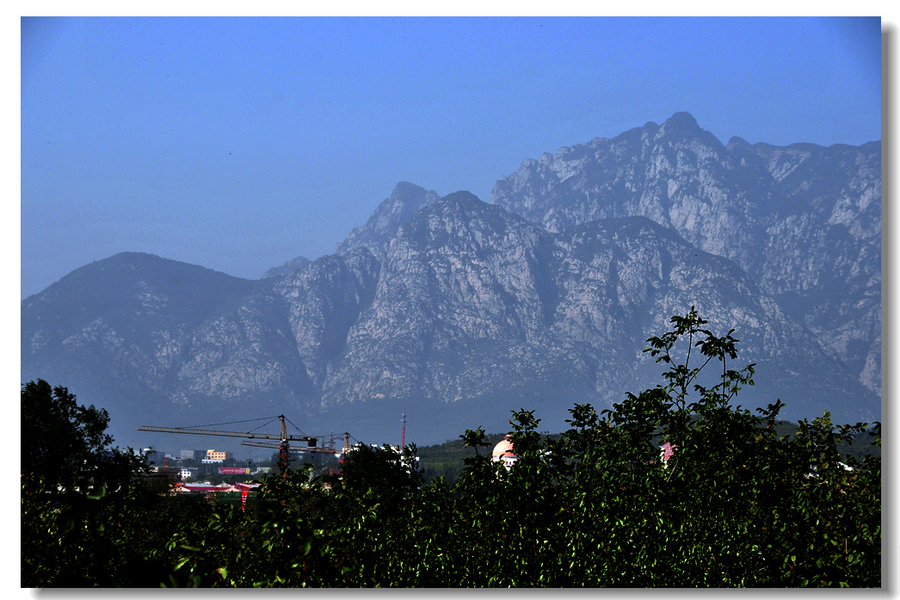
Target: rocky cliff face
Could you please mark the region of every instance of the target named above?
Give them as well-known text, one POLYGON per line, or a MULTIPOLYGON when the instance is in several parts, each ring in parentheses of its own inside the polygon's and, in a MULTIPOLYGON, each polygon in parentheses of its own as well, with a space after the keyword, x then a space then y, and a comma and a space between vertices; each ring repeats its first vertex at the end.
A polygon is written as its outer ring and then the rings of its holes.
POLYGON ((656 385, 657 371, 641 352, 646 338, 667 328, 668 316, 685 313, 694 304, 722 334, 732 328, 740 332, 743 361, 754 362, 769 381, 806 398, 825 397, 839 389, 842 396, 872 399, 870 394, 848 376, 845 367, 821 350, 814 335, 790 317, 741 269, 728 260, 697 249, 669 229, 640 216, 594 221, 554 234, 500 208, 486 204, 467 193, 457 193, 421 211, 402 227, 387 249, 373 303, 348 332, 346 349, 322 397, 326 405, 376 401, 380 398, 417 398, 448 402, 487 395, 515 397, 552 386, 555 395, 599 402, 615 401, 639 381, 645 386, 656 385))
POLYGON ((279 280, 273 290, 283 298, 287 320, 297 356, 315 390, 310 397, 316 397, 326 383, 331 365, 345 350, 348 332, 357 321, 361 311, 371 305, 379 273, 380 265, 366 247, 361 247, 344 256, 334 255, 320 258, 305 268, 279 280))
POLYGON ((660 126, 650 123, 611 139, 599 139, 524 162, 518 172, 497 182, 490 201, 555 232, 600 218, 641 215, 675 231, 698 249, 730 259, 744 270, 793 317, 814 331, 823 350, 851 366, 860 382, 875 393, 880 393, 880 212, 880 144, 875 142, 859 147, 798 144, 783 148, 732 139, 726 147, 686 113, 678 113, 660 126))
POLYGON ((592 402, 602 407, 660 382, 660 366, 642 352, 647 337, 666 331, 669 317, 696 307, 719 334, 733 329, 741 342, 738 368, 756 362, 757 385, 742 392, 743 406, 763 405, 781 397, 788 418, 812 417, 827 409, 840 421, 877 420, 880 412, 880 151, 876 143, 857 148, 798 145, 780 148, 733 139, 725 147, 684 113, 660 125, 650 123, 611 140, 599 139, 524 162, 518 172, 499 181, 488 204, 463 191, 445 197, 402 182, 362 228, 355 229, 334 254, 311 262, 298 258, 254 282, 147 255, 126 253, 84 267, 22 303, 22 379, 42 378, 68 386, 81 399, 110 409, 119 442, 129 443, 140 424, 187 425, 299 412, 314 434, 345 430, 366 441, 394 441, 401 409, 423 426, 413 438, 422 443, 443 442, 471 426, 503 431, 511 409, 536 409, 549 430, 562 429, 572 402, 592 402))

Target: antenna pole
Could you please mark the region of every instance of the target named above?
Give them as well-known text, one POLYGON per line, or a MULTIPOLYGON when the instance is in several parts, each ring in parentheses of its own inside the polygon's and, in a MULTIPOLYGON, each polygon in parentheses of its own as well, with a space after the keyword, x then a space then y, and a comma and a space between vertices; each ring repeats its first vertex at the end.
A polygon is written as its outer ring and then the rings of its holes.
POLYGON ((402 453, 405 446, 405 432, 406 418, 406 414, 401 413, 402 419, 402 423, 401 444, 400 449, 402 453))

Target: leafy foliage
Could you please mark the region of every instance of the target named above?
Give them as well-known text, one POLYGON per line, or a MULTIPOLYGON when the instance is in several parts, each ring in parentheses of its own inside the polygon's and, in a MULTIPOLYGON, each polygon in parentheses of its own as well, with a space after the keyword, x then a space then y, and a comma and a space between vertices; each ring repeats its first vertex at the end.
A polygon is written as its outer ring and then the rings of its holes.
POLYGON ((49 585, 76 587, 88 582, 110 585, 125 572, 144 572, 133 565, 144 563, 144 557, 134 552, 141 544, 120 547, 106 535, 110 529, 121 527, 117 507, 124 503, 142 502, 147 493, 131 481, 136 474, 147 471, 146 462, 129 448, 125 451, 111 447, 113 438, 105 433, 110 418, 104 410, 78 404, 74 395, 61 385, 53 388, 45 381, 37 380, 23 385, 21 390, 22 508, 22 586, 49 585))
POLYGON ((130 450, 126 451, 110 448, 113 438, 105 432, 109 422, 109 415, 105 410, 77 404, 75 396, 62 386, 52 388, 46 381, 39 380, 23 384, 21 394, 21 425, 22 473, 33 481, 41 481, 48 490, 66 494, 75 490, 96 491, 102 486, 113 490, 119 488, 140 465, 140 459, 130 450))
POLYGON ((35 548, 27 554, 28 584, 144 585, 226 587, 783 587, 830 586, 877 587, 881 585, 881 469, 879 453, 846 454, 847 445, 880 444, 880 424, 833 425, 828 414, 792 427, 779 420, 780 400, 754 414, 734 404, 742 387, 753 384, 753 364, 735 370, 737 340, 732 333, 717 338, 693 309, 686 315, 672 318, 672 331, 649 339, 646 352, 666 367, 662 385, 627 397, 604 411, 582 403, 570 409, 569 429, 558 436, 540 436, 535 412, 522 409, 512 414, 509 435, 518 458, 511 468, 490 459, 491 440, 481 428, 463 432, 459 445, 466 454, 455 482, 439 476, 424 485, 413 446, 401 454, 389 447, 360 446, 344 458, 341 476, 313 474, 311 466, 266 479, 257 498, 246 507, 149 495, 135 487, 102 510, 53 511, 52 503, 40 495, 23 496, 23 519, 35 548), (674 449, 669 456, 660 452, 664 441, 674 449), (53 555, 51 548, 79 548, 53 555))

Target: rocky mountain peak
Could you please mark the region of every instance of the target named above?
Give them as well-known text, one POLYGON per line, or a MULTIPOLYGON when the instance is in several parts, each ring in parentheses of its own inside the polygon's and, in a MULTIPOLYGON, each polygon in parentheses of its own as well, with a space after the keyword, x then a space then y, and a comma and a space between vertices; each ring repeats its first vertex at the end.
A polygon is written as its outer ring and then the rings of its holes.
POLYGON ((677 135, 694 135, 702 130, 694 117, 687 112, 676 112, 670 118, 666 120, 660 128, 660 134, 677 135))
POLYGON ((303 256, 299 256, 277 267, 273 267, 269 269, 263 274, 262 279, 266 279, 282 277, 290 274, 295 271, 305 268, 311 261, 303 256))
POLYGON ((537 161, 525 161, 517 172, 497 182, 490 201, 554 232, 609 217, 644 216, 672 230, 699 249, 735 262, 762 285, 764 291, 783 302, 783 309, 815 331, 825 351, 851 363, 870 391, 880 391, 880 379, 871 377, 873 363, 880 363, 880 304, 874 300, 880 293, 881 169, 879 144, 873 142, 859 147, 800 144, 778 147, 763 143, 751 145, 735 136, 726 148, 687 113, 676 113, 653 133, 655 124, 647 123, 638 138, 629 131, 611 140, 596 138, 587 144, 564 148, 537 161), (856 311, 831 295, 834 289, 856 290, 856 311), (854 357, 842 340, 849 332, 868 349, 854 357))
POLYGON ((748 141, 738 136, 733 136, 728 140, 727 149, 732 152, 738 146, 749 148, 751 145, 748 141))
POLYGON ((366 247, 377 257, 381 257, 383 253, 383 247, 397 232, 401 225, 422 208, 437 201, 439 197, 437 193, 407 182, 400 182, 395 187, 390 196, 379 205, 364 225, 353 230, 345 240, 337 245, 335 253, 346 254, 358 247, 366 247))

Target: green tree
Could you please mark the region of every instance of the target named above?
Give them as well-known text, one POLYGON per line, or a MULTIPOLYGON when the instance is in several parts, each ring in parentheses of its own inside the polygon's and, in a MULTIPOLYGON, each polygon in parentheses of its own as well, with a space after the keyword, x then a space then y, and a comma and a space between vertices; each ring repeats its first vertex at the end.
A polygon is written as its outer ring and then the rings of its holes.
MULTIPOLYGON (((827 414, 809 423, 802 421, 795 436, 777 436, 774 425, 783 404, 778 400, 755 415, 733 404, 742 386, 753 385, 754 364, 737 371, 729 363, 738 357, 733 330, 719 338, 693 308, 687 315, 672 317, 672 331, 648 339, 647 352, 669 367, 663 375, 666 384, 633 395, 597 416, 589 405, 575 405, 569 429, 559 443, 572 469, 562 483, 570 508, 558 528, 571 534, 569 557, 576 564, 583 555, 594 565, 592 576, 573 579, 595 585, 739 587, 756 586, 878 586, 880 581, 880 460, 868 459, 852 471, 841 464, 838 446, 864 433, 866 424, 833 426, 827 414), (668 461, 660 460, 659 443, 672 441, 676 451, 668 461), (702 377, 712 367, 713 383, 702 377)), ((591 564, 577 564, 581 575, 591 573, 591 564)))
MULTIPOLYGON (((740 587, 879 586, 881 582, 881 454, 856 450, 850 457, 842 449, 880 443, 881 424, 834 425, 827 414, 791 425, 779 420, 780 399, 753 414, 736 404, 741 387, 753 385, 754 365, 734 369, 738 341, 732 334, 716 335, 693 308, 686 315, 673 317, 671 331, 649 338, 646 352, 666 366, 661 383, 600 411, 585 403, 571 408, 570 429, 557 436, 540 436, 534 411, 513 411, 508 434, 518 459, 510 469, 491 459, 483 429, 468 430, 460 436, 466 457, 452 487, 439 476, 423 487, 413 447, 401 454, 391 447, 360 446, 344 458, 342 476, 314 475, 311 465, 265 479, 257 500, 244 509, 223 503, 149 495, 138 486, 123 486, 120 493, 86 495, 80 509, 65 506, 52 494, 23 495, 23 558, 31 581, 54 585, 149 585, 223 587, 378 587, 740 587), (663 441, 675 445, 672 456, 660 455, 663 441)), ((64 388, 57 396, 69 400, 64 388)))
POLYGON ((78 404, 75 396, 62 386, 51 387, 46 381, 39 379, 22 385, 21 394, 21 470, 23 477, 34 482, 40 481, 47 491, 64 493, 79 490, 83 492, 97 492, 102 486, 110 492, 118 489, 131 478, 135 471, 146 470, 145 461, 130 449, 124 451, 112 447, 113 439, 106 431, 109 423, 109 416, 106 410, 91 405, 86 407, 78 404))
POLYGON ((364 444, 359 444, 343 456, 341 466, 342 487, 346 492, 359 496, 369 496, 387 508, 397 506, 417 492, 422 482, 422 477, 415 460, 416 452, 416 445, 408 445, 401 451, 390 446, 375 447, 364 444))
MULTIPOLYGON (((131 450, 124 451, 110 447, 114 439, 105 432, 110 419, 105 410, 81 406, 64 386, 51 387, 46 381, 38 380, 23 385, 21 392, 21 546, 23 587, 78 586, 112 583, 137 560, 142 564, 145 557, 135 557, 132 548, 117 545, 116 540, 133 530, 122 525, 130 517, 118 512, 123 504, 138 501, 139 492, 134 486, 134 474, 147 470, 146 461, 131 450)), ((146 569, 136 569, 136 573, 145 573, 146 569)))

